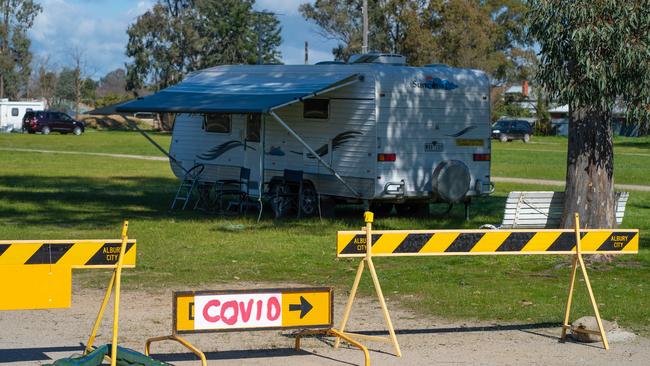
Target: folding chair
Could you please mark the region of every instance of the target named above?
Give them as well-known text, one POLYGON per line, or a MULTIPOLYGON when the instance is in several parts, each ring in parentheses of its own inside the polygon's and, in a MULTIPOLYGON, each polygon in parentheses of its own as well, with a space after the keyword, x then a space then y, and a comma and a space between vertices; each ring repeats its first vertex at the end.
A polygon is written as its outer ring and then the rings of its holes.
POLYGON ((234 196, 238 198, 235 200, 229 201, 226 211, 230 211, 232 207, 237 206, 239 207, 239 212, 242 213, 245 205, 247 208, 248 199, 250 195, 251 187, 250 175, 251 171, 247 168, 241 167, 240 170, 239 180, 218 180, 215 184, 215 189, 219 198, 220 207, 223 207, 223 196, 234 196))
POLYGON ((277 181, 277 184, 281 187, 275 191, 275 196, 276 202, 281 202, 281 200, 288 200, 293 206, 294 202, 297 213, 297 217, 301 218, 301 204, 303 192, 303 171, 295 170, 285 169, 281 180, 277 181))

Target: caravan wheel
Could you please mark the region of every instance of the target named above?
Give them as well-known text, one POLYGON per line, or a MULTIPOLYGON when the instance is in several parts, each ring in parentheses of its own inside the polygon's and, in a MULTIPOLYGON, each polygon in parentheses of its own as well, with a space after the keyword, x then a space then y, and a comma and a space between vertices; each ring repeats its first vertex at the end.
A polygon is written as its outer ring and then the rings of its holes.
POLYGON ((317 193, 314 187, 309 183, 304 183, 302 199, 300 204, 302 214, 306 216, 310 216, 314 215, 318 213, 318 202, 319 198, 317 193))
POLYGON ((283 196, 283 194, 287 193, 287 189, 283 184, 272 184, 269 190, 270 200, 271 207, 274 213, 275 218, 280 218, 286 215, 290 210, 292 206, 292 199, 289 197, 283 196))

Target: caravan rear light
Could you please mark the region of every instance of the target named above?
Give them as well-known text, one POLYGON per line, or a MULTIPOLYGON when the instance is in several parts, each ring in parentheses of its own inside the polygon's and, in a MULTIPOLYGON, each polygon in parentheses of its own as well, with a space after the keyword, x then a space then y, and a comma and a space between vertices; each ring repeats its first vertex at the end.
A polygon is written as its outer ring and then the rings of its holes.
POLYGON ((392 162, 396 161, 396 154, 394 153, 381 153, 377 155, 377 161, 384 162, 392 162))
POLYGON ((488 152, 487 154, 473 154, 473 160, 476 161, 489 161, 491 160, 491 156, 488 152))

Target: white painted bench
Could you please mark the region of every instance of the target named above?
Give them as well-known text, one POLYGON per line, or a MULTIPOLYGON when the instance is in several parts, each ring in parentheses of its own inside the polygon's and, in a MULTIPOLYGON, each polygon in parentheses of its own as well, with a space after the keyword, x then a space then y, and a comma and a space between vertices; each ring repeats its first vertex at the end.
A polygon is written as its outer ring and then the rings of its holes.
MULTIPOLYGON (((559 228, 563 209, 565 192, 541 191, 514 191, 509 193, 506 203, 503 220, 499 228, 507 229, 559 228)), ((629 192, 616 192, 616 221, 617 225, 621 224, 623 219, 626 205, 629 196, 629 192)), ((492 227, 492 225, 483 225, 486 227, 492 227)))

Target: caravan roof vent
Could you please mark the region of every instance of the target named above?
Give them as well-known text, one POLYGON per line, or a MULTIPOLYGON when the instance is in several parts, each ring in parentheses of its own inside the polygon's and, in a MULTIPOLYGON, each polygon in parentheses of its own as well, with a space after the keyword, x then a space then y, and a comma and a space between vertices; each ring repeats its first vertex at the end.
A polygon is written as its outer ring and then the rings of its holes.
POLYGON ((406 57, 402 55, 393 54, 375 53, 369 53, 367 54, 357 54, 350 57, 349 63, 352 64, 375 63, 376 64, 399 65, 406 65, 406 57))

